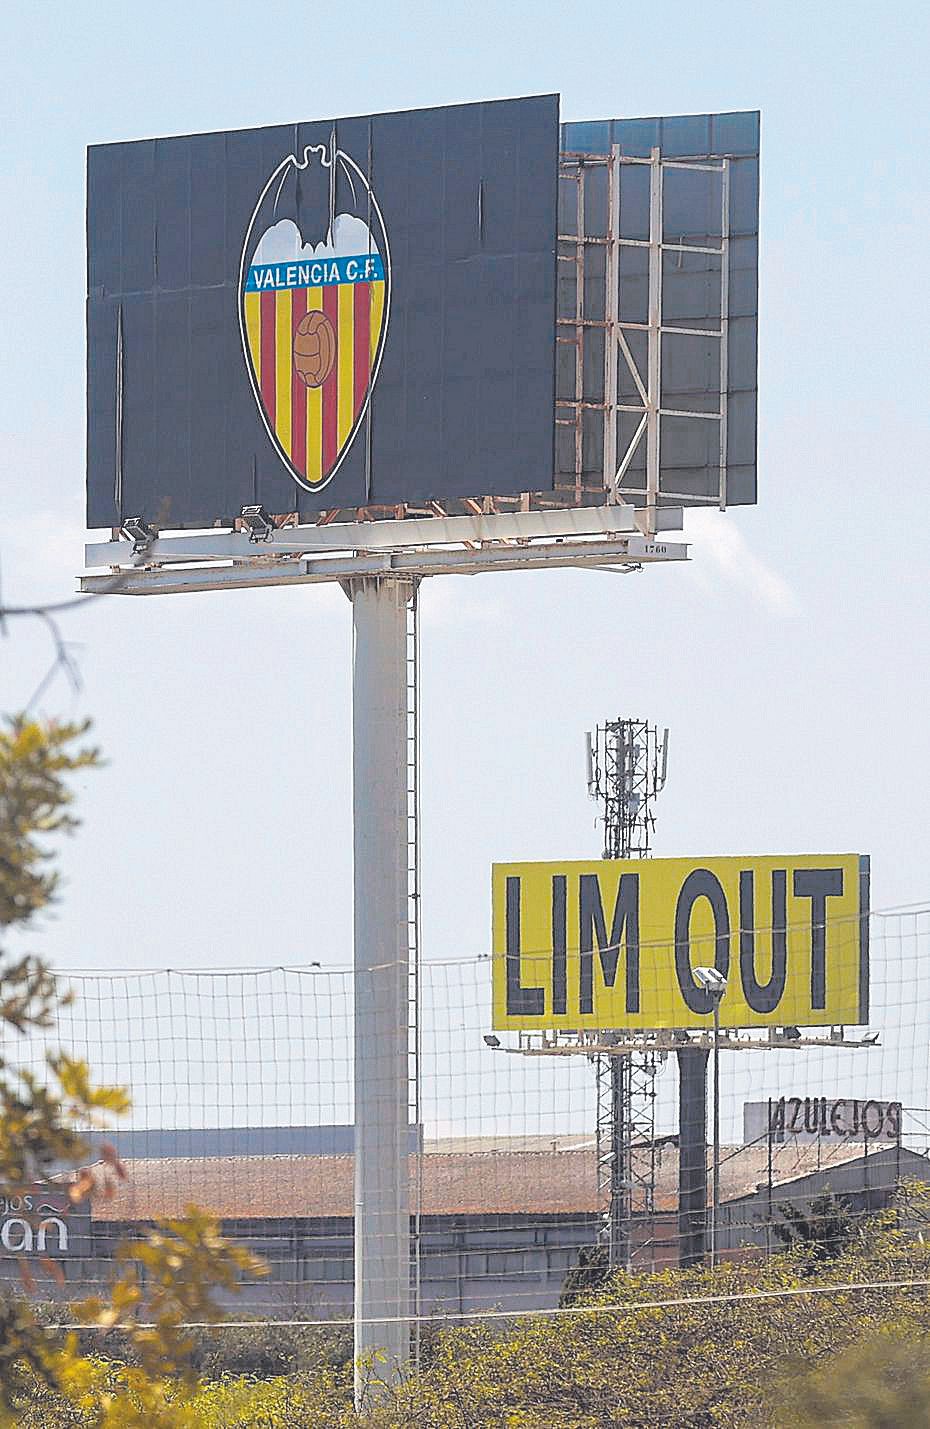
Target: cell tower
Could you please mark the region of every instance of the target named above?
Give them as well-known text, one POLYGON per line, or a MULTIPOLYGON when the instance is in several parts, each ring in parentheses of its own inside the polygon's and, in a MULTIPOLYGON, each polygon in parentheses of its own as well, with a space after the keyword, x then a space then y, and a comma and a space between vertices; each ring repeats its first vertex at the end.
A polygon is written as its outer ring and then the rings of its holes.
POLYGON ((668 750, 668 729, 664 730, 660 744, 657 729, 643 721, 617 719, 586 735, 588 792, 601 806, 605 859, 649 856, 655 820, 651 807, 666 782, 668 750))
MULTIPOLYGON (((655 1225, 656 1150, 655 1133, 656 1077, 666 1054, 648 1051, 595 1057, 597 1177, 602 1219, 599 1240, 606 1247, 610 1268, 631 1266, 635 1250, 632 1232, 634 1219, 651 1228, 655 1225)), ((655 821, 652 804, 665 785, 668 753, 668 728, 661 735, 645 721, 616 719, 586 734, 588 794, 600 804, 604 859, 649 857, 655 821)), ((650 1262, 654 1261, 651 1230, 648 1249, 650 1262)), ((601 1040, 609 1040, 613 1034, 604 1033, 601 1040)))

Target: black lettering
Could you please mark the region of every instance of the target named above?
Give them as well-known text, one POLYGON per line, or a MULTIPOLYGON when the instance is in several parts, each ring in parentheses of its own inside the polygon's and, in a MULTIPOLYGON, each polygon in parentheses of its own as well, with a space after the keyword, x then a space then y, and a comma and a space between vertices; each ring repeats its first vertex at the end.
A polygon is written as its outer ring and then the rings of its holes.
POLYGON ((565 875, 555 875, 552 880, 552 933, 553 937, 552 958, 552 1014, 564 1014, 567 1010, 567 939, 566 924, 567 880, 565 875))
POLYGON ((806 897, 811 899, 811 982, 811 1009, 824 1009, 826 1005, 826 971, 825 962, 826 944, 825 931, 827 898, 842 896, 844 881, 842 868, 825 868, 821 869, 795 869, 793 880, 793 889, 795 897, 806 897))
POLYGON ((621 941, 625 944, 626 976, 625 980, 626 1012, 637 1013, 640 1007, 639 884, 639 874, 620 874, 609 941, 601 897, 599 875, 582 873, 579 880, 579 932, 580 966, 579 1009, 582 1014, 593 1013, 593 949, 597 947, 605 986, 611 989, 616 983, 621 941))
POLYGON ((830 1124, 832 1132, 840 1136, 845 1136, 847 1133, 847 1128, 844 1120, 845 1102, 841 1100, 837 1100, 832 1103, 830 1114, 830 1124))
POLYGON ((755 955, 754 875, 752 870, 741 870, 739 875, 740 973, 744 996, 749 1006, 757 1012, 765 1014, 775 1010, 784 993, 787 970, 787 870, 773 870, 771 879, 772 931, 772 954, 770 978, 765 984, 759 983, 756 976, 755 955))
POLYGON ((819 1129, 819 1102, 817 1098, 808 1098, 804 1098, 804 1128, 807 1133, 816 1135, 819 1129))
POLYGON ((800 1097, 790 1097, 786 1103, 786 1107, 793 1107, 791 1114, 790 1119, 787 1123, 787 1129, 796 1135, 801 1129, 800 1122, 800 1115, 802 1103, 800 1097))
POLYGON ((506 994, 508 1016, 541 1016, 545 1010, 545 993, 543 987, 524 987, 521 983, 521 880, 519 876, 507 876, 506 883, 506 994))
POLYGON ((785 1099, 783 1095, 777 1102, 770 1102, 769 1106, 770 1112, 770 1124, 769 1129, 770 1135, 776 1133, 784 1133, 785 1125, 785 1099))
POLYGON ((889 1136, 896 1140, 900 1138, 901 1132, 901 1113, 902 1109, 900 1103, 889 1103, 887 1107, 887 1120, 889 1136))
POLYGON ((705 1015, 713 1011, 713 998, 694 981, 691 962, 690 927, 693 908, 698 899, 706 898, 711 905, 715 926, 715 951, 714 964, 723 977, 727 978, 729 971, 730 918, 724 891, 717 877, 707 869, 695 869, 685 879, 679 894, 675 915, 675 947, 676 969, 681 994, 688 1008, 698 1014, 705 1015))
POLYGON ((883 1130, 884 1118, 882 1107, 875 1100, 870 1100, 862 1106, 862 1126, 867 1136, 874 1137, 880 1136, 883 1130), (874 1123, 870 1126, 870 1114, 874 1123))

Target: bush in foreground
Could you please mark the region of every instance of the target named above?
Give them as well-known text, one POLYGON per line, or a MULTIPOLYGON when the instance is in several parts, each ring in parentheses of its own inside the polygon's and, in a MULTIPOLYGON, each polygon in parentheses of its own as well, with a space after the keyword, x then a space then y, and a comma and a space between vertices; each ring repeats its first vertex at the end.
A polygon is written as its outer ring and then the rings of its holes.
MULTIPOLYGON (((424 1368, 361 1421, 351 1411, 351 1365, 331 1364, 263 1382, 240 1376, 177 1391, 171 1405, 179 1423, 198 1429, 384 1429, 663 1429, 708 1429, 708 1425, 755 1429, 848 1424, 863 1429, 930 1424, 930 1294, 925 1286, 889 1288, 889 1282, 930 1279, 930 1247, 888 1213, 859 1227, 856 1242, 814 1274, 805 1247, 797 1247, 766 1262, 643 1276, 620 1275, 566 1313, 450 1329, 434 1336, 424 1368), (824 1286, 864 1286, 811 1294, 824 1286)), ((34 1405, 20 1423, 30 1429, 95 1425, 95 1419, 40 1417, 34 1405)), ((930 1201, 925 1190, 911 1198, 911 1219, 921 1218, 930 1201)), ((121 1371, 113 1365, 98 1372, 119 1378, 121 1371)))

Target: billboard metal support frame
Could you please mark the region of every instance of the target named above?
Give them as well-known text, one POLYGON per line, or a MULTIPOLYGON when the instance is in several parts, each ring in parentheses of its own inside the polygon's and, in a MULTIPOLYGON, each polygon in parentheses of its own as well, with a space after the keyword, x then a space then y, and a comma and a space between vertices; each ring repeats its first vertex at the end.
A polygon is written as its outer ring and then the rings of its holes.
POLYGON ((641 399, 640 405, 616 403, 615 410, 641 416, 641 420, 617 466, 617 455, 611 453, 615 469, 613 484, 619 499, 620 483, 642 439, 646 438, 645 502, 647 512, 657 509, 660 492, 661 448, 661 417, 716 421, 719 425, 719 492, 716 502, 722 510, 726 508, 729 288, 729 159, 714 163, 662 159, 659 148, 652 148, 649 158, 625 156, 615 147, 610 158, 613 165, 630 164, 650 166, 649 240, 615 237, 616 246, 648 248, 647 378, 645 388, 623 333, 643 329, 643 324, 622 319, 619 307, 608 309, 609 320, 641 399), (662 341, 665 334, 718 340, 720 345, 720 405, 717 411, 687 410, 662 406, 662 341), (666 324, 663 317, 663 263, 665 253, 711 255, 721 258, 719 328, 694 328, 681 324, 666 324), (720 173, 721 181, 720 246, 666 241, 664 235, 664 176, 673 169, 720 173))
POLYGON ((559 396, 556 407, 570 415, 556 417, 556 424, 574 429, 574 499, 582 501, 585 493, 584 421, 587 413, 601 412, 603 421, 603 483, 608 502, 621 504, 634 496, 642 498, 641 516, 648 530, 662 529, 660 500, 727 507, 727 478, 729 335, 730 160, 664 159, 656 146, 648 157, 623 154, 618 144, 606 154, 563 153, 559 175, 575 184, 574 233, 559 233, 560 261, 574 268, 575 310, 558 317, 559 342, 575 346, 574 394, 559 396), (717 496, 688 495, 661 488, 661 422, 665 417, 718 423, 719 479, 717 496), (662 404, 663 340, 666 336, 693 337, 719 341, 720 400, 717 410, 685 409, 662 404), (665 176, 671 169, 720 175, 721 198, 719 243, 694 243, 665 239, 664 200, 665 176), (663 267, 666 255, 706 255, 720 259, 719 320, 717 328, 664 322, 663 267), (648 238, 621 237, 620 214, 621 165, 649 167, 649 217, 648 238), (648 297, 645 323, 624 318, 621 306, 620 249, 644 248, 648 255, 648 297), (585 334, 588 329, 604 330, 603 401, 590 401, 584 396, 585 334), (586 232, 586 176, 606 168, 608 221, 603 236, 586 232), (604 318, 588 315, 585 248, 604 247, 604 318), (625 477, 642 443, 646 442, 642 485, 624 485, 625 477), (633 415, 639 420, 621 451, 618 446, 618 413, 633 415), (639 400, 619 402, 620 356, 639 400), (631 333, 646 334, 645 371, 641 371, 628 340, 631 333))
MULTIPOLYGON (((301 526, 283 524, 258 541, 241 529, 155 535, 139 559, 126 538, 86 544, 86 566, 108 569, 109 575, 85 575, 80 578, 81 589, 88 592, 111 590, 113 572, 125 575, 118 592, 135 594, 342 580, 367 575, 471 574, 494 569, 516 569, 544 565, 622 565, 687 558, 687 547, 649 532, 645 514, 625 504, 564 510, 508 512, 371 521, 362 520, 301 526)), ((681 530, 683 520, 682 508, 664 508, 659 514, 659 531, 681 530)))

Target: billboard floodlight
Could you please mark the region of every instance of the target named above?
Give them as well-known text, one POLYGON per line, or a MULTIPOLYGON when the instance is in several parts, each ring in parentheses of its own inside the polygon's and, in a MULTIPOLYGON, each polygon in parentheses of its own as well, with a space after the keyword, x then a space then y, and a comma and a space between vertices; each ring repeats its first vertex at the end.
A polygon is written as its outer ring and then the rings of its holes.
POLYGON ((694 972, 694 977, 704 991, 714 998, 721 998, 726 991, 727 980, 716 967, 695 967, 694 972))
POLYGON ((262 504, 253 504, 243 506, 240 515, 240 520, 243 527, 248 533, 250 542, 269 541, 275 529, 274 521, 262 504))
POLYGON ((145 523, 141 516, 125 518, 120 527, 121 534, 133 543, 133 554, 137 556, 145 552, 153 543, 157 537, 157 529, 145 523))

